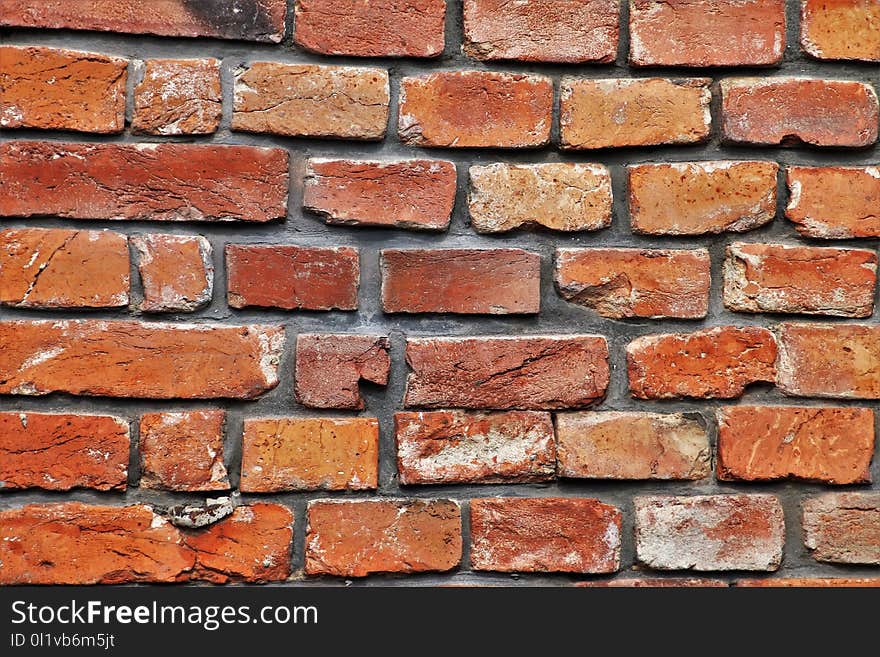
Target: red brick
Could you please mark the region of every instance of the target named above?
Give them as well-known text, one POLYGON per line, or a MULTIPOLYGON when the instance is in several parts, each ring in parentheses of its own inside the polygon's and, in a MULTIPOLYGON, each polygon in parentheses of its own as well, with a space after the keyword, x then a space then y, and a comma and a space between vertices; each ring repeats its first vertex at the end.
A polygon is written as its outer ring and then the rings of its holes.
POLYGON ((60 391, 76 395, 153 398, 255 398, 278 384, 277 370, 284 338, 284 327, 252 325, 245 326, 143 323, 131 321, 65 320, 61 321, 0 321, 0 394, 39 395, 60 391))
POLYGON ((125 107, 127 60, 93 53, 43 47, 0 46, 0 129, 33 128, 55 130, 68 130, 91 133, 118 133, 123 131, 125 123, 125 107))
POLYGON ((209 491, 228 490, 230 486, 224 462, 224 434, 225 412, 221 410, 199 410, 195 411, 150 413, 142 415, 140 421, 141 488, 162 489, 178 491, 209 491))
POLYGON ((231 244, 226 246, 226 258, 228 281, 228 304, 234 308, 243 308, 252 306, 310 310, 355 310, 357 306, 357 294, 359 282, 359 269, 358 250, 353 247, 304 247, 288 245, 241 245, 231 244))
POLYGON ((629 208, 633 233, 659 235, 700 235, 727 232, 743 232, 765 225, 773 220, 776 210, 776 179, 778 164, 771 162, 749 161, 713 161, 638 165, 629 167, 629 208))
POLYGON ((639 579, 618 577, 610 580, 596 580, 575 583, 575 586, 585 588, 727 588, 728 584, 722 580, 697 578, 643 578, 639 579))
POLYGON ((23 488, 41 488, 51 490, 67 490, 78 487, 106 490, 124 490, 126 486, 129 454, 129 429, 127 421, 115 417, 98 415, 5 412, 0 414, 0 490, 11 490, 23 488))
POLYGON ((222 104, 219 59, 208 58, 191 60, 173 59, 152 59, 145 62, 142 81, 134 88, 134 107, 131 130, 136 133, 161 135, 208 134, 215 132, 219 126, 222 112, 222 104))
POLYGON ((877 255, 872 251, 864 250, 790 246, 779 244, 755 244, 735 243, 726 248, 723 296, 725 308, 739 312, 761 312, 790 313, 849 317, 870 317, 873 311, 877 272, 877 255))
POLYGON ((240 489, 244 492, 274 492, 296 490, 368 490, 377 488, 378 467, 379 424, 377 418, 281 418, 245 419, 244 424, 240 489))
POLYGON ((456 168, 454 163, 437 160, 363 161, 313 159, 309 163, 304 185, 303 206, 322 215, 328 224, 393 227, 415 230, 444 230, 448 227, 455 200, 456 188, 456 168))
POLYGON ((803 520, 804 542, 815 560, 832 563, 880 565, 880 493, 833 493, 806 499, 803 503, 803 520))
POLYGON ((130 284, 128 243, 125 236, 109 231, 85 231, 54 229, 24 228, 0 230, 0 304, 21 307, 44 308, 69 308, 76 307, 109 308, 128 305, 130 284))
POLYGON ((147 312, 192 312, 209 304, 213 294, 213 275, 212 248, 206 237, 154 234, 133 236, 132 243, 139 255, 138 266, 144 294, 138 309, 147 312))
POLYGON ((551 79, 543 76, 482 71, 450 71, 415 77, 404 77, 400 84, 399 116, 398 129, 400 140, 409 145, 428 147, 468 148, 475 147, 520 148, 540 147, 549 143, 552 119, 553 87, 551 79))
POLYGON ((356 0, 297 0, 295 4, 294 41, 305 49, 322 54, 373 57, 389 56, 434 57, 443 53, 446 0, 374 0, 367 2, 356 0))
POLYGON ((385 313, 402 313, 517 314, 537 314, 540 310, 540 255, 519 249, 386 249, 381 252, 382 290, 382 307, 385 313))
POLYGON ((442 408, 446 407, 542 410, 547 409, 581 408, 600 401, 604 397, 609 381, 608 348, 604 337, 590 335, 557 336, 438 338, 411 338, 407 340, 406 359, 413 371, 408 376, 404 403, 406 407, 442 408))
POLYGON ((513 483, 545 481, 555 477, 556 454, 553 424, 549 413, 518 411, 498 413, 471 413, 453 410, 449 411, 396 413, 394 417, 399 479, 401 484, 484 483, 513 483))
POLYGON ((751 2, 736 0, 696 0, 669 2, 661 0, 630 0, 630 62, 636 66, 761 66, 777 64, 781 61, 785 47, 785 0, 758 0, 751 2))
POLYGON ((699 422, 679 414, 659 414, 635 412, 584 412, 580 413, 558 413, 556 417, 558 473, 561 477, 592 479, 608 479, 663 480, 672 479, 699 480, 708 476, 711 469, 711 452, 706 431, 699 422))
POLYGON ((636 552, 638 560, 649 568, 664 570, 723 571, 730 570, 771 571, 778 569, 782 559, 785 533, 783 511, 778 499, 772 495, 717 495, 682 497, 635 497, 636 552))
POLYGON ((612 62, 616 58, 619 29, 619 0, 536 0, 512 3, 501 0, 464 0, 464 54, 480 60, 512 60, 569 63, 590 62, 603 63, 612 62))
POLYGON ((380 140, 384 138, 387 126, 389 99, 389 79, 386 69, 256 62, 238 71, 235 78, 232 130, 303 137, 319 137, 368 140, 380 140))
POLYGON ((832 239, 871 237, 880 237, 880 214, 877 210, 880 205, 880 167, 800 167, 794 166, 787 169, 787 180, 789 195, 786 217, 793 222, 798 232, 809 237, 832 239))
POLYGON ((82 144, 51 142, 9 142, 0 146, 0 216, 52 215, 74 219, 148 220, 169 221, 247 221, 262 222, 286 216, 288 185, 288 156, 284 150, 238 146, 175 144, 82 144))
POLYGON ((553 498, 519 499, 486 498, 471 500, 471 561, 473 569, 506 572, 541 572, 608 573, 618 570, 620 565, 620 544, 621 512, 616 508, 593 499, 577 498, 553 498))
POLYGON ((708 140, 711 120, 709 105, 711 98, 708 78, 682 79, 595 79, 566 77, 562 79, 560 109, 561 148, 567 150, 610 148, 670 144, 700 143, 708 140))
POLYGON ((878 102, 876 93, 871 86, 860 82, 787 77, 783 78, 730 78, 721 81, 722 105, 722 137, 725 142, 761 145, 780 145, 785 146, 801 144, 820 146, 863 147, 876 142, 878 131, 878 102))
POLYGON ((880 61, 880 31, 877 26, 880 22, 880 6, 871 0, 801 0, 801 47, 808 54, 818 59, 843 60, 880 61))
POLYGON ((767 328, 723 326, 699 330, 689 334, 648 335, 634 340, 626 348, 630 390, 632 396, 639 399, 710 398, 738 398, 749 384, 774 381, 777 346, 773 335, 767 328))
POLYGON ((710 258, 707 249, 673 250, 661 250, 602 248, 563 248, 556 251, 555 281, 558 292, 567 301, 593 309, 601 316, 618 319, 632 317, 667 318, 701 318, 706 316, 708 309, 710 278, 710 258))
POLYGON ((880 587, 880 578, 769 578, 767 579, 739 579, 734 582, 734 586, 741 587, 784 588, 873 588, 880 587))
POLYGON ((844 324, 786 323, 780 325, 778 332, 779 354, 777 385, 786 395, 799 396, 852 399, 880 399, 880 327, 872 324, 844 324))
POLYGON ((332 575, 346 577, 360 577, 375 573, 411 573, 431 571, 447 571, 459 565, 462 550, 461 513, 458 503, 450 500, 383 500, 353 501, 320 500, 309 502, 305 562, 305 572, 309 575, 332 575))
POLYGON ((765 481, 791 478, 834 484, 869 483, 871 479, 869 470, 874 448, 874 412, 867 408, 730 406, 718 410, 718 444, 717 467, 719 480, 765 481))

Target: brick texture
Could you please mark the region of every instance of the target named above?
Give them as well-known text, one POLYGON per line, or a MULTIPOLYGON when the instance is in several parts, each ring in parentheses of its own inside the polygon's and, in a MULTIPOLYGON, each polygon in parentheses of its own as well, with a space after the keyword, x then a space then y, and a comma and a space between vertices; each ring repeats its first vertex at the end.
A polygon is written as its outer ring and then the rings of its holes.
POLYGON ((815 560, 843 564, 880 564, 880 493, 833 493, 806 499, 803 504, 804 542, 815 560))
POLYGON ((134 236, 132 243, 138 254, 138 268, 143 288, 143 300, 140 304, 140 310, 147 312, 189 312, 197 310, 211 302, 213 291, 214 269, 212 259, 213 251, 209 241, 204 237, 155 234, 134 236))
POLYGON ((801 0, 801 47, 809 55, 821 60, 856 60, 872 62, 880 61, 880 32, 876 29, 880 18, 880 7, 869 0, 801 0))
POLYGON ((387 384, 390 370, 389 338, 381 336, 326 334, 301 334, 297 337, 295 359, 295 393, 297 401, 305 406, 313 408, 363 409, 365 405, 359 386, 361 380, 383 386, 387 384))
POLYGON ((207 134, 215 132, 219 126, 222 114, 220 72, 220 63, 216 58, 193 60, 147 60, 144 66, 142 79, 134 90, 134 111, 131 130, 138 133, 158 135, 207 134))
POLYGON ((830 239, 841 239, 871 237, 880 237, 880 214, 876 210, 880 201, 880 167, 805 167, 793 166, 787 169, 786 175, 789 194, 789 201, 785 213, 787 218, 794 223, 797 231, 808 237, 830 239))

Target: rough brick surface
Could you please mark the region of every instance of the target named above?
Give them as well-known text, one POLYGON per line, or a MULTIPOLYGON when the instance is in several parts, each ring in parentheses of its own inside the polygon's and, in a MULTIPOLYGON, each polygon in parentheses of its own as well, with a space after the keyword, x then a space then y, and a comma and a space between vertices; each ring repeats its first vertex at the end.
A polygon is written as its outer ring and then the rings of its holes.
POLYGON ((809 237, 832 239, 841 239, 867 237, 880 237, 880 179, 880 167, 804 167, 792 166, 787 169, 787 183, 789 191, 789 200, 785 215, 793 223, 798 232, 809 237))
POLYGON ((817 561, 847 564, 865 564, 880 565, 880 493, 835 493, 807 499, 803 501, 803 519, 804 543, 817 561))
POLYGON ((776 578, 754 579, 738 579, 733 584, 738 587, 785 588, 875 588, 880 587, 880 578, 851 578, 835 577, 833 578, 776 578))
POLYGON ((801 0, 801 46, 806 53, 818 59, 827 60, 857 60, 875 62, 880 61, 880 5, 871 0, 801 0))
POLYGON ((215 58, 190 60, 160 59, 146 60, 142 79, 134 89, 134 110, 131 129, 136 133, 161 135, 210 134, 217 130, 222 115, 220 73, 220 62, 215 58))
POLYGON ((585 588, 725 588, 729 585, 724 580, 696 578, 642 578, 638 579, 618 577, 610 580, 598 580, 579 582, 574 586, 585 588))
POLYGON ((144 312, 157 312, 194 311, 210 303, 213 293, 214 269, 212 259, 213 250, 207 239, 201 236, 187 236, 156 234, 133 236, 132 243, 138 254, 138 267, 144 294, 144 298, 138 307, 144 312))

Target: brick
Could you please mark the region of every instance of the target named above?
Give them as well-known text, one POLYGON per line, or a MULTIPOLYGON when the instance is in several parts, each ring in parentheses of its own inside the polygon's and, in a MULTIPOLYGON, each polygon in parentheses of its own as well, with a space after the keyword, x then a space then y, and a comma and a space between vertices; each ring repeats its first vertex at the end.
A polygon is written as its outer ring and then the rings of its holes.
POLYGON ((305 562, 305 573, 309 575, 331 575, 345 577, 360 577, 375 573, 411 573, 450 570, 459 564, 462 550, 461 513, 458 503, 451 500, 378 500, 356 501, 319 500, 309 502, 305 562))
POLYGON ((171 398, 255 398, 277 385, 279 363, 284 337, 284 327, 254 325, 246 326, 144 323, 130 321, 61 320, 57 321, 0 321, 0 394, 43 395, 54 392, 82 395, 160 399, 171 398))
POLYGON ((779 567, 783 554, 785 528, 782 506, 774 495, 716 495, 710 496, 672 497, 659 496, 635 498, 635 532, 637 559, 648 568, 662 570, 725 571, 729 570, 774 571, 779 567))
POLYGON ((501 0, 464 0, 464 42, 462 48, 466 55, 481 60, 510 60, 565 63, 609 63, 616 58, 619 29, 619 0, 542 0, 520 3, 512 3, 501 0))
POLYGON ((209 304, 213 294, 213 251, 211 245, 205 237, 161 234, 147 234, 133 237, 131 241, 138 254, 138 266, 144 297, 138 308, 145 312, 192 312, 209 304))
POLYGON ((724 268, 723 298, 725 307, 736 312, 768 312, 853 317, 870 317, 873 311, 877 272, 877 257, 875 252, 866 250, 789 246, 778 244, 755 244, 735 243, 727 247, 724 268))
POLYGON ((874 449, 874 412, 866 408, 820 407, 790 407, 732 406, 717 410, 718 430, 717 472, 719 480, 766 481, 790 478, 832 484, 870 483, 870 465, 874 449))
POLYGON ((861 564, 880 565, 880 493, 830 493, 803 500, 803 522, 804 542, 814 559, 824 562, 847 564, 861 564))
POLYGON ((435 57, 443 52, 446 0, 384 0, 365 2, 354 0, 297 0, 295 6, 294 41, 306 50, 327 55, 343 55, 367 57, 397 56, 416 57, 435 57))
POLYGON ((0 304, 19 307, 42 308, 73 308, 77 307, 104 308, 122 307, 128 304, 130 283, 128 243, 126 237, 115 232, 32 228, 0 230, 0 304))
POLYGON ((513 164, 495 163, 491 165, 470 167, 469 213, 472 227, 479 233, 492 233, 505 232, 521 227, 539 226, 553 230, 566 231, 596 230, 610 226, 612 219, 612 201, 611 178, 607 167, 602 165, 571 163, 513 164))
POLYGON ((733 584, 738 587, 785 588, 875 588, 880 587, 880 578, 769 578, 765 579, 738 579, 733 584))
POLYGON ((382 291, 382 308, 385 313, 402 313, 515 314, 537 314, 540 309, 540 255, 519 249, 386 249, 381 251, 382 291))
POLYGON ((636 399, 715 398, 726 399, 739 397, 749 384, 774 381, 777 344, 770 330, 758 327, 722 326, 698 330, 688 334, 647 335, 634 340, 626 347, 630 392, 636 399))
POLYGON ((473 569, 506 572, 541 572, 608 573, 618 571, 620 564, 620 544, 621 512, 615 507, 587 498, 546 498, 524 499, 483 498, 471 500, 471 562, 473 569))
POLYGON ((876 210, 880 204, 880 167, 803 167, 793 166, 788 168, 786 174, 789 193, 789 202, 785 213, 800 234, 810 237, 829 239, 842 239, 868 237, 880 237, 880 213, 876 210))
POLYGON ((141 416, 140 421, 141 488, 160 489, 179 491, 213 491, 228 490, 230 486, 224 462, 224 434, 225 412, 221 410, 194 410, 196 411, 148 413, 141 416))
POLYGON ((377 418, 358 417, 354 418, 282 418, 248 419, 244 420, 244 427, 240 489, 244 492, 275 492, 297 490, 368 490, 377 488, 378 467, 379 425, 377 418))
POLYGON ((727 588, 728 584, 724 580, 697 578, 623 578, 619 577, 611 580, 598 580, 578 582, 574 586, 585 588, 727 588))
POLYGON ((736 0, 695 0, 671 3, 660 0, 630 0, 630 63, 636 66, 766 66, 780 63, 785 49, 785 0, 758 0, 751 2, 736 0))
POLYGON ((316 137, 367 140, 382 140, 386 132, 390 94, 388 73, 385 69, 256 62, 238 70, 235 77, 232 130, 300 137, 316 137))
POLYGON ((790 146, 801 144, 817 146, 864 147, 876 142, 878 133, 878 102, 876 93, 870 85, 859 82, 786 77, 782 78, 730 78, 721 81, 722 107, 722 140, 729 143, 790 146))
POLYGON ((633 317, 666 318, 703 318, 707 315, 710 283, 710 258, 707 249, 673 250, 662 250, 602 248, 560 248, 556 253, 555 283, 560 296, 568 301, 595 310, 600 316, 618 319, 633 317))
POLYGON ((579 413, 560 413, 556 415, 558 475, 562 477, 588 479, 655 480, 701 480, 710 474, 711 452, 707 433, 697 420, 690 419, 681 414, 660 414, 636 412, 583 412, 579 413))
MULTIPOLYGON (((123 131, 125 123, 125 109, 127 60, 93 53, 43 47, 0 46, 0 129, 31 128, 54 130, 69 130, 90 133, 118 133, 123 131)), ((5 10, 0 9, 0 21, 5 10)))
POLYGON ((685 79, 594 79, 565 77, 561 81, 560 122, 561 140, 560 149, 575 150, 670 144, 700 143, 708 140, 711 120, 709 105, 711 99, 710 80, 705 78, 685 79))
POLYGON ((201 0, 197 3, 180 0, 164 0, 147 4, 134 0, 6 0, 0 9, 0 25, 50 29, 55 28, 186 37, 205 37, 279 43, 285 35, 286 0, 201 0))
POLYGON ((219 60, 211 58, 193 60, 171 59, 152 59, 145 62, 142 79, 134 90, 134 107, 131 130, 138 134, 172 135, 214 133, 219 126, 222 112, 222 104, 219 60))
POLYGON ((231 244, 226 246, 226 258, 228 285, 228 303, 232 308, 259 307, 312 310, 355 310, 357 306, 357 294, 360 277, 358 251, 355 247, 304 247, 289 245, 243 245, 231 244))
POLYGON ((498 413, 478 413, 453 410, 449 411, 396 413, 394 417, 399 479, 401 484, 516 483, 545 481, 555 478, 556 448, 553 424, 549 413, 529 411, 514 411, 498 413))
POLYGON ((880 6, 870 0, 801 0, 801 26, 800 39, 802 49, 811 56, 823 60, 857 60, 873 62, 880 61, 880 31, 876 28, 880 22, 880 6))
POLYGON ((603 399, 609 380, 608 347, 605 338, 591 335, 559 336, 437 338, 407 338, 406 359, 413 371, 408 376, 404 403, 406 407, 541 410, 586 407, 603 399))
POLYGON ((633 233, 659 235, 698 235, 748 231, 772 222, 776 211, 777 177, 778 165, 773 162, 747 161, 710 161, 629 166, 629 208, 633 233))
POLYGON ((50 215, 73 219, 148 220, 165 221, 247 221, 262 222, 285 217, 288 191, 288 156, 284 150, 241 146, 174 144, 84 144, 18 141, 0 145, 0 216, 24 217, 50 215))
POLYGON ((880 399, 880 327, 872 324, 845 324, 785 323, 780 325, 777 334, 779 350, 777 385, 786 395, 848 399, 880 399))
POLYGON ((15 412, 0 413, 0 490, 39 488, 50 490, 67 490, 80 487, 101 490, 122 490, 126 488, 129 454, 129 429, 127 421, 116 417, 97 415, 15 412))
POLYGON ((456 194, 456 168, 453 162, 434 160, 419 160, 377 161, 313 159, 309 160, 304 186, 303 199, 304 207, 323 216, 327 223, 337 225, 393 227, 415 230, 446 230, 449 224, 456 194))
POLYGON ((553 87, 551 79, 543 76, 482 71, 453 71, 435 73, 417 77, 404 77, 400 84, 398 135, 403 143, 414 146, 456 148, 490 147, 501 148, 529 148, 549 144, 552 119, 553 87))

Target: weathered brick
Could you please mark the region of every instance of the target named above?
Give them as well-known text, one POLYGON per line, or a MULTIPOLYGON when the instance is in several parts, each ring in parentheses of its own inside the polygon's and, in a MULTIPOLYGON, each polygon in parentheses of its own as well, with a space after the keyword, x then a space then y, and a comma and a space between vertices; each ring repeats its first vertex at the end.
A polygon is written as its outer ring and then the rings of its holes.
POLYGON ((579 413, 559 413, 556 417, 558 473, 561 477, 592 479, 610 479, 663 480, 670 479, 699 480, 708 476, 711 469, 711 452, 706 431, 697 420, 690 419, 681 414, 660 414, 637 412, 583 412, 579 413))
POLYGON ((226 258, 228 281, 228 304, 234 308, 243 308, 252 306, 310 310, 353 310, 357 308, 357 294, 359 282, 359 267, 358 250, 353 247, 307 247, 280 245, 241 245, 231 244, 226 246, 226 258))
POLYGON ((567 150, 591 149, 705 142, 708 138, 711 120, 709 105, 711 99, 710 80, 705 78, 687 79, 593 79, 568 77, 562 79, 560 110, 561 148, 567 150))
POLYGON ((92 133, 118 133, 124 130, 127 63, 125 59, 92 53, 44 47, 0 46, 0 129, 33 128, 55 130, 68 130, 92 133))
POLYGON ((793 222, 798 232, 809 237, 829 239, 842 239, 866 237, 880 237, 880 214, 877 210, 880 205, 880 167, 803 167, 793 166, 787 168, 787 182, 789 193, 789 201, 786 211, 786 217, 793 222))
POLYGON ((671 497, 660 496, 635 498, 636 551, 638 560, 649 568, 663 570, 725 571, 730 570, 771 571, 778 569, 782 558, 785 532, 783 511, 778 499, 772 495, 716 495, 712 496, 671 497))
POLYGON ((385 69, 262 62, 255 62, 240 70, 235 77, 232 130, 304 137, 317 137, 366 140, 382 140, 386 132, 390 94, 388 73, 385 69))
POLYGON ((456 168, 453 162, 434 160, 374 161, 310 159, 304 184, 303 207, 322 215, 328 224, 392 227, 420 230, 444 230, 448 227, 455 200, 456 188, 456 168))
POLYGON ((843 60, 880 61, 880 5, 871 0, 801 0, 801 28, 800 37, 802 50, 817 59, 843 60))
POLYGON ((130 283, 128 246, 126 237, 115 232, 32 228, 0 230, 0 304, 20 307, 51 308, 89 307, 94 308, 120 307, 128 304, 130 283))
POLYGON ((805 144, 817 146, 862 147, 875 143, 878 135, 878 102, 876 93, 871 86, 860 82, 787 77, 783 78, 729 78, 721 81, 722 109, 722 137, 725 142, 761 145, 790 145, 805 144))
POLYGON ((162 135, 207 134, 215 132, 219 126, 222 110, 220 75, 220 62, 216 58, 190 60, 174 59, 155 59, 147 60, 143 69, 143 78, 134 90, 134 108, 131 128, 134 133, 162 135))
POLYGON ((633 233, 654 235, 699 235, 726 232, 744 232, 764 225, 772 221, 775 215, 778 165, 773 162, 749 161, 714 161, 639 165, 629 167, 629 207, 633 233))
POLYGON ((472 225, 477 232, 484 233, 504 232, 521 227, 539 226, 554 230, 567 231, 596 230, 610 226, 612 219, 612 201, 611 178, 607 167, 600 165, 573 163, 514 164, 496 163, 491 165, 470 167, 469 211, 472 225))
POLYGON ((377 418, 359 417, 355 418, 281 418, 245 419, 244 424, 240 489, 244 492, 273 492, 295 490, 367 490, 377 488, 379 425, 377 418))
POLYGON ((459 564, 462 550, 461 513, 458 503, 450 500, 382 500, 354 501, 318 500, 309 503, 305 561, 305 573, 311 575, 331 575, 347 577, 361 577, 373 573, 411 573, 431 571, 448 571, 459 564))
POLYGON ((367 2, 356 0, 297 0, 295 6, 294 41, 307 50, 322 54, 373 57, 389 56, 434 57, 443 53, 446 0, 374 0, 367 2))
POLYGON ((417 77, 404 77, 400 84, 398 133, 400 140, 409 145, 428 147, 468 148, 476 147, 517 148, 541 147, 549 143, 552 118, 553 86, 551 79, 543 76, 482 71, 455 71, 435 73, 417 77))
POLYGON ((187 236, 164 234, 148 234, 132 237, 132 243, 139 255, 138 267, 143 289, 144 297, 139 306, 140 310, 147 312, 192 312, 209 304, 213 294, 213 281, 214 271, 212 259, 213 250, 207 239, 201 236, 187 236))
POLYGON ((880 578, 768 578, 764 579, 738 579, 733 584, 738 587, 785 588, 875 588, 880 587, 880 578))
POLYGON ((542 572, 609 573, 618 570, 620 565, 620 544, 621 512, 615 507, 587 498, 546 498, 524 499, 483 498, 471 500, 471 564, 474 569, 505 572, 542 572))
POLYGON ((464 54, 480 60, 509 60, 572 63, 587 62, 605 63, 615 61, 619 32, 619 0, 536 0, 512 3, 501 0, 464 0, 464 54))
POLYGON ((555 477, 556 453, 553 423, 549 413, 529 411, 514 411, 498 413, 477 413, 452 410, 448 411, 396 413, 394 417, 398 471, 401 484, 483 483, 532 482, 549 480, 555 477))
POLYGON ((763 244, 734 243, 726 248, 723 297, 725 307, 736 312, 771 312, 853 317, 870 317, 873 311, 877 272, 877 257, 875 252, 861 249, 843 249, 763 244))
POLYGON ((140 423, 141 487, 179 491, 209 491, 228 490, 230 486, 224 462, 224 434, 225 412, 221 410, 197 410, 195 411, 148 413, 141 416, 140 423))
POLYGON ((405 358, 413 371, 408 376, 404 403, 406 407, 442 408, 446 407, 542 410, 547 409, 581 408, 599 401, 604 397, 609 381, 608 346, 604 337, 588 335, 557 336, 438 338, 408 338, 405 358))
POLYGON ((129 427, 126 421, 116 417, 95 415, 18 412, 0 413, 0 490, 39 488, 51 490, 67 490, 78 487, 106 490, 122 490, 126 487, 129 453, 129 427))
POLYGON ((803 520, 804 542, 815 560, 832 563, 880 565, 880 493, 832 493, 805 499, 803 503, 803 520))
POLYGON ((563 248, 556 251, 555 281, 558 292, 567 301, 593 309, 601 316, 618 319, 632 317, 666 318, 701 318, 707 316, 710 281, 710 258, 707 249, 673 250, 621 249, 615 248, 563 248))
POLYGON ((382 290, 382 309, 387 313, 524 314, 537 314, 540 309, 540 255, 519 249, 386 249, 381 252, 382 290))
POLYGON ((724 580, 697 578, 642 578, 638 579, 618 577, 610 580, 593 580, 575 583, 575 586, 585 588, 727 588, 728 584, 724 580))
POLYGON ((778 64, 782 58, 785 47, 785 0, 755 0, 749 3, 738 0, 694 0, 671 2, 660 0, 630 0, 630 62, 636 66, 762 66, 778 64))
POLYGON ((774 381, 777 344, 770 330, 758 327, 723 326, 699 330, 689 334, 649 335, 635 339, 626 347, 630 391, 633 397, 640 399, 707 398, 734 398, 740 396, 749 384, 774 381))
POLYGON ((241 146, 174 144, 83 144, 52 142, 19 142, 0 144, 0 216, 52 215, 74 219, 148 220, 171 221, 248 221, 261 222, 282 218, 286 215, 288 187, 288 156, 284 150, 241 146))
POLYGON ((0 321, 0 394, 41 395, 58 392, 81 395, 152 398, 255 398, 278 384, 278 367, 284 336, 284 327, 255 325, 245 326, 143 323, 131 321, 63 320, 59 321, 0 321))

